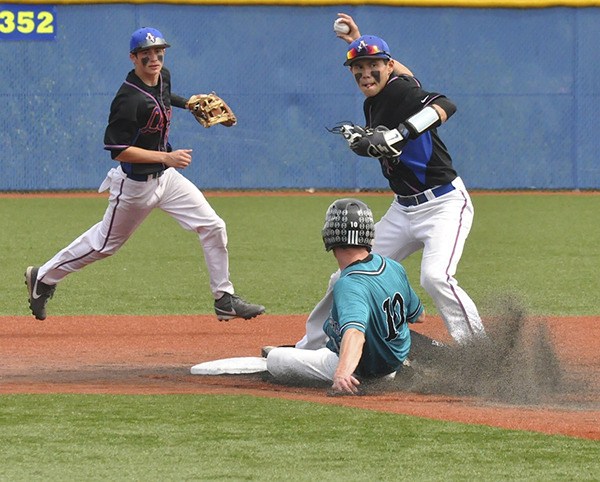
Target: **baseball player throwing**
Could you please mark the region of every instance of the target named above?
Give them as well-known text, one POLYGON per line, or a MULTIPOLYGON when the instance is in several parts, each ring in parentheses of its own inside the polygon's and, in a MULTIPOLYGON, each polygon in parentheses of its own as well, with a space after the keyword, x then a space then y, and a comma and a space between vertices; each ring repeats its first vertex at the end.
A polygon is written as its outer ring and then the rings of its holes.
MULTIPOLYGON (((388 44, 381 38, 370 35, 361 36, 357 26, 350 16, 341 13, 339 17, 350 27, 348 34, 336 34, 349 43, 344 64, 348 67, 365 99, 364 104, 365 126, 339 125, 337 131, 343 134, 353 152, 361 156, 377 158, 395 196, 389 210, 376 225, 373 252, 400 261, 419 249, 423 249, 420 282, 433 300, 452 338, 460 344, 485 335, 484 328, 474 302, 459 286, 454 276, 473 220, 473 207, 469 194, 453 166, 451 157, 436 129, 456 111, 455 105, 445 95, 425 90, 407 68, 392 58, 388 44)), ((330 281, 330 286, 325 297, 315 308, 308 318, 306 336, 295 345, 300 348, 321 348, 328 338, 321 328, 331 305, 331 289, 340 274, 335 272, 330 281)))
MULTIPOLYGON (((229 274, 226 226, 199 190, 176 169, 186 169, 192 161, 192 149, 172 150, 168 140, 172 107, 186 108, 189 100, 171 93, 171 74, 164 66, 166 50, 169 46, 161 32, 153 28, 146 27, 137 30, 131 35, 129 56, 134 67, 118 91, 112 103, 108 125, 105 132, 105 148, 120 165, 110 170, 98 192, 110 191, 108 207, 102 220, 80 236, 40 267, 28 266, 25 276, 31 310, 36 319, 46 319, 46 303, 53 295, 57 284, 70 273, 77 271, 94 262, 112 255, 123 245, 154 208, 160 208, 174 218, 183 228, 197 233, 203 250, 210 280, 210 288, 215 299, 214 309, 219 320, 238 318, 250 319, 265 312, 264 306, 248 303, 236 295, 229 274)), ((155 253, 148 253, 152 259, 155 253)))
POLYGON ((276 381, 304 384, 314 382, 330 382, 333 392, 340 394, 358 394, 361 381, 394 376, 408 356, 411 340, 408 323, 421 322, 423 318, 423 306, 408 281, 405 271, 399 263, 376 254, 370 254, 374 231, 373 215, 369 207, 358 199, 345 198, 337 200, 328 208, 322 233, 326 250, 333 252, 341 271, 340 277, 333 288, 333 300, 331 312, 323 327, 329 339, 326 347, 315 350, 281 347, 272 348, 267 355, 267 369, 276 381))

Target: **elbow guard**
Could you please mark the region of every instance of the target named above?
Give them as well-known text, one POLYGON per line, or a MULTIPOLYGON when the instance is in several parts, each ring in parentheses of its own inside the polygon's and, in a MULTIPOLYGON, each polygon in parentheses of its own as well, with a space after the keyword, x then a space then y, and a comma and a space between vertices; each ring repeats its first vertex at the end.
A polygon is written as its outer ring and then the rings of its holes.
MULTIPOLYGON (((415 138, 432 127, 438 127, 442 123, 438 113, 431 105, 429 105, 405 121, 405 125, 409 131, 411 140, 415 138)), ((456 111, 456 106, 449 100, 445 97, 441 96, 435 99, 432 104, 436 105, 443 109, 446 113, 447 118, 451 117, 456 111)))
POLYGON ((414 139, 432 127, 436 127, 440 125, 441 121, 437 112, 433 107, 428 106, 423 109, 406 120, 404 123, 409 132, 409 138, 414 139))

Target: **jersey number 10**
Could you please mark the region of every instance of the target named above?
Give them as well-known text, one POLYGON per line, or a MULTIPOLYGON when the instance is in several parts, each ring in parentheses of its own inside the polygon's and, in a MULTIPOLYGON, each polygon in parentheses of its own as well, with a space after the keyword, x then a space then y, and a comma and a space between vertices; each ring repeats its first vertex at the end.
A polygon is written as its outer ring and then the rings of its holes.
POLYGON ((401 325, 405 323, 406 321, 404 305, 404 301, 400 293, 395 293, 393 297, 385 300, 383 304, 383 309, 385 313, 388 329, 388 336, 386 337, 386 341, 390 341, 394 339, 398 336, 401 325))

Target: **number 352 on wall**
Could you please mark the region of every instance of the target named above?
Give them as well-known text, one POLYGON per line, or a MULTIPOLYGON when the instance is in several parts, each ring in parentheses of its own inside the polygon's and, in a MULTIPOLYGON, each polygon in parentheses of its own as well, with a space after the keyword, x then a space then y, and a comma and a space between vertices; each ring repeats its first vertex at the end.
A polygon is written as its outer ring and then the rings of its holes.
POLYGON ((32 5, 0 4, 0 41, 5 40, 55 40, 56 36, 56 10, 54 6, 40 5, 32 5))

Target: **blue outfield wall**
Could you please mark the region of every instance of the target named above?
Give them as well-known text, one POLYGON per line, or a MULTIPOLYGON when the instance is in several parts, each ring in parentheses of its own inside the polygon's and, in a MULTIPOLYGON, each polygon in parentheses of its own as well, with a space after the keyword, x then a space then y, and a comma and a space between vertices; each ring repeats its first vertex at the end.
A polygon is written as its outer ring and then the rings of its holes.
POLYGON ((219 126, 204 130, 187 112, 175 108, 170 140, 175 148, 194 148, 194 162, 184 173, 200 187, 208 189, 301 188, 378 189, 387 187, 376 160, 360 158, 351 153, 342 139, 327 132, 326 127, 348 119, 363 124, 362 97, 343 63, 347 44, 333 36, 332 24, 338 10, 353 14, 363 33, 379 34, 389 42, 393 55, 410 67, 428 90, 445 93, 458 104, 458 113, 439 129, 454 158, 456 167, 469 187, 485 189, 600 189, 600 171, 597 160, 600 139, 594 129, 600 86, 600 65, 596 48, 600 43, 600 8, 498 9, 421 8, 365 6, 337 7, 210 6, 113 4, 109 5, 56 5, 56 41, 1 41, 0 98, 1 191, 95 189, 114 162, 103 148, 103 136, 111 100, 131 66, 128 56, 129 36, 137 27, 151 25, 161 30, 173 47, 167 53, 166 64, 173 74, 174 92, 185 96, 214 90, 225 98, 238 114, 239 124, 231 129, 219 126))

